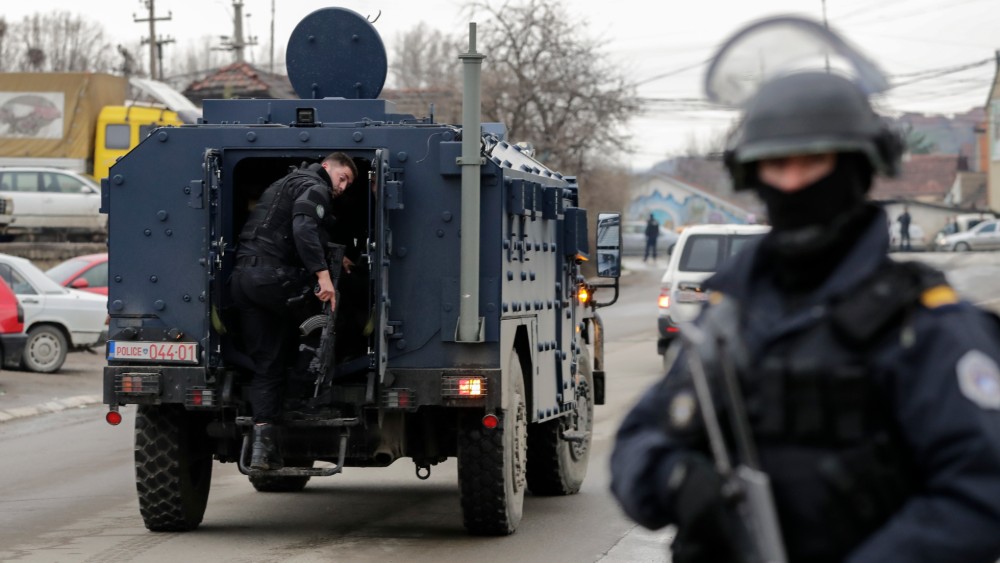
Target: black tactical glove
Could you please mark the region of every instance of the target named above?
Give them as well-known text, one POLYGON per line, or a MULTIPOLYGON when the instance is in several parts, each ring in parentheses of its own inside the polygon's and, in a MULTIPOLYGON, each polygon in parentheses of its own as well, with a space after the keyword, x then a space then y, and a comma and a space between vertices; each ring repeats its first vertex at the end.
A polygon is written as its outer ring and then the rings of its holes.
POLYGON ((671 546, 674 563, 724 563, 738 560, 734 553, 733 518, 735 514, 723 491, 725 481, 708 459, 699 454, 691 454, 688 458, 680 462, 671 479, 678 532, 671 546))

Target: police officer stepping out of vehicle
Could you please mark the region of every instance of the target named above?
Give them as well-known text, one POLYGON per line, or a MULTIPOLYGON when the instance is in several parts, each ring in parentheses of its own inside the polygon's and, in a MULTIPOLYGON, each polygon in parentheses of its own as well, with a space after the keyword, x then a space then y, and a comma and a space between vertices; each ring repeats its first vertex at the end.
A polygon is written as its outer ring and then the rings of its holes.
POLYGON ((335 307, 335 291, 326 260, 326 244, 330 241, 335 220, 330 210, 333 198, 340 196, 357 176, 356 166, 347 154, 334 152, 317 164, 304 165, 267 187, 241 231, 235 267, 230 283, 233 298, 239 310, 244 346, 256 366, 250 389, 250 399, 254 421, 251 469, 279 469, 283 465, 278 448, 276 424, 280 417, 285 368, 293 361, 298 319, 288 305, 290 299, 302 297, 302 289, 316 287, 315 297, 335 307))
MULTIPOLYGON (((1000 325, 995 317, 958 298, 937 270, 888 259, 887 215, 865 199, 875 173, 895 173, 903 144, 874 112, 857 81, 819 69, 767 77, 745 103, 742 121, 729 146, 726 162, 737 187, 754 189, 764 201, 773 230, 707 281, 713 299, 689 331, 702 336, 734 370, 701 378, 691 357, 704 349, 689 345, 680 350, 666 377, 646 392, 619 428, 611 462, 613 492, 628 516, 650 529, 678 525, 672 548, 675 563, 773 560, 748 556, 745 531, 756 524, 733 517, 741 496, 725 486, 705 433, 713 419, 725 430, 742 410, 760 467, 769 477, 785 554, 792 562, 996 562, 1000 554, 1000 325), (734 379, 739 385, 740 410, 723 389, 734 379), (714 397, 716 417, 709 418, 699 395, 714 397)), ((805 21, 802 25, 822 35, 822 27, 805 21)))

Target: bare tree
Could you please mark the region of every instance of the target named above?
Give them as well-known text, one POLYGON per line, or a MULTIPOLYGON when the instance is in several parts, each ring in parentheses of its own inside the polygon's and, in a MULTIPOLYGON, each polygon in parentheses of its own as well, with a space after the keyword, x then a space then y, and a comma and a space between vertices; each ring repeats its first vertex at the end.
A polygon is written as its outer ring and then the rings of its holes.
POLYGON ((501 4, 482 1, 469 5, 473 14, 480 13, 488 17, 480 26, 480 49, 487 57, 483 72, 483 119, 505 122, 512 142, 525 141, 534 144, 537 158, 552 168, 569 173, 584 174, 594 165, 596 156, 619 153, 623 146, 625 122, 639 109, 633 86, 605 56, 598 41, 588 36, 586 22, 571 16, 561 0, 510 0, 501 4))
POLYGON ((397 35, 390 66, 396 87, 402 89, 427 89, 450 88, 457 89, 460 85, 460 74, 461 70, 458 58, 461 48, 458 40, 428 26, 423 22, 419 22, 416 27, 397 35))
POLYGON ((458 123, 461 119, 461 67, 458 56, 462 49, 457 38, 433 29, 422 22, 413 28, 398 35, 389 62, 393 90, 388 90, 384 96, 393 100, 401 111, 422 116, 433 103, 437 122, 458 123))
POLYGON ((79 15, 63 11, 43 14, 39 13, 26 17, 19 23, 7 24, 2 46, 4 70, 20 71, 85 72, 108 72, 115 68, 115 46, 106 38, 103 25, 79 15))

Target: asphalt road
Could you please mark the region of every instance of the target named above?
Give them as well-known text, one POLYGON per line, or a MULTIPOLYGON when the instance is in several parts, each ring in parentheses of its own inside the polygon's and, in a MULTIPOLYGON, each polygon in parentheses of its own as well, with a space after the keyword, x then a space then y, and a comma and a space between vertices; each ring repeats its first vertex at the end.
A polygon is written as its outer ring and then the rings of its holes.
MULTIPOLYGON (((503 538, 472 538, 465 533, 460 517, 455 460, 433 467, 430 480, 417 480, 412 462, 403 459, 384 469, 346 469, 344 475, 313 479, 302 494, 257 494, 233 465, 216 463, 208 508, 201 528, 189 534, 149 533, 142 525, 135 494, 132 457, 133 408, 126 408, 124 424, 112 428, 104 422, 101 406, 62 409, 0 423, 0 476, 0 561, 145 561, 196 560, 254 562, 281 561, 462 561, 500 558, 518 561, 665 561, 665 535, 640 531, 622 515, 608 492, 608 455, 619 420, 641 391, 654 381, 661 361, 654 351, 655 304, 659 271, 651 267, 627 275, 619 304, 604 310, 607 344, 608 404, 597 407, 593 447, 587 480, 579 495, 556 498, 526 498, 525 515, 517 534, 503 538)), ((63 374, 47 375, 5 371, 0 376, 0 407, 79 395, 100 395, 100 355, 72 353, 63 374)))
MULTIPOLYGON (((608 457, 616 428, 627 409, 657 377, 661 359, 655 354, 655 303, 660 267, 633 263, 618 304, 603 310, 607 341, 608 404, 597 407, 593 447, 587 480, 579 495, 557 498, 526 498, 524 519, 516 535, 503 538, 475 538, 467 536, 461 524, 454 459, 435 467, 427 482, 416 479, 412 463, 404 459, 385 469, 347 468, 343 475, 313 480, 301 494, 258 494, 231 464, 217 464, 204 524, 197 531, 184 534, 147 532, 142 524, 135 495, 132 455, 133 408, 124 409, 125 422, 116 428, 105 424, 101 406, 57 406, 68 397, 90 397, 99 401, 102 356, 86 353, 73 353, 62 373, 53 376, 7 371, 0 373, 0 413, 35 408, 36 412, 0 424, 0 561, 92 562, 194 560, 237 562, 388 561, 436 562, 498 559, 529 562, 600 562, 667 561, 665 549, 670 530, 653 533, 639 529, 622 515, 608 492, 608 457)), ((991 306, 1000 303, 994 281, 1000 270, 1000 253, 982 256, 938 255, 923 257, 949 269, 949 277, 965 296, 991 306)))

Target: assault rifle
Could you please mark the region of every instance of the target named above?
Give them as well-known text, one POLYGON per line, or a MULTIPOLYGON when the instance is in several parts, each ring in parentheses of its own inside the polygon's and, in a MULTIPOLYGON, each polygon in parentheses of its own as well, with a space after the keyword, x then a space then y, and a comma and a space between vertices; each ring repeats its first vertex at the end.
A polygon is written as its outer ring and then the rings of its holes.
MULTIPOLYGON (((747 417, 731 351, 725 349, 723 340, 711 331, 711 322, 707 322, 710 328, 706 331, 690 323, 682 327, 680 333, 688 361, 696 396, 704 423, 716 469, 724 479, 723 493, 732 503, 738 523, 736 552, 741 563, 786 563, 786 556, 768 475, 761 470, 747 417), (734 467, 718 416, 706 366, 711 366, 713 376, 722 381, 729 419, 737 453, 737 463, 734 467)), ((727 308, 723 302, 713 308, 727 308)), ((734 315, 725 320, 736 323, 734 315)))
MULTIPOLYGON (((314 379, 314 397, 318 397, 324 385, 333 379, 335 370, 335 349, 336 333, 335 326, 337 310, 336 306, 331 307, 329 301, 322 303, 322 313, 309 318, 300 325, 300 334, 307 335, 311 333, 317 328, 321 328, 321 332, 319 342, 315 349, 310 349, 314 354, 308 366, 308 372, 314 379)), ((335 289, 335 302, 339 300, 339 294, 336 290, 341 271, 345 250, 343 245, 328 243, 327 248, 327 260, 330 276, 335 289)), ((303 346, 306 350, 310 348, 303 346)))

